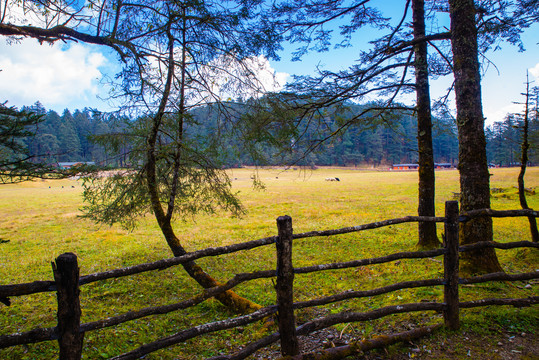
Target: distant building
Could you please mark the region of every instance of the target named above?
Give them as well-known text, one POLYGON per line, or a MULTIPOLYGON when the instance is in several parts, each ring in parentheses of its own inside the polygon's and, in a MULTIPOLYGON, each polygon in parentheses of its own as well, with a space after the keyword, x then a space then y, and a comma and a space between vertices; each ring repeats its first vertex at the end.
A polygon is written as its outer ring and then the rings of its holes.
POLYGON ((449 169, 453 168, 452 164, 450 163, 435 163, 435 169, 449 169))
POLYGON ((75 167, 83 165, 95 165, 95 162, 58 162, 58 167, 63 170, 69 169, 75 167))
POLYGON ((418 164, 393 164, 392 167, 393 170, 417 170, 419 166, 418 164))
MULTIPOLYGON (((391 168, 393 170, 416 170, 420 167, 419 166, 418 164, 393 164, 391 168)), ((435 163, 434 165, 435 169, 450 169, 454 168, 452 164, 450 163, 435 163)))

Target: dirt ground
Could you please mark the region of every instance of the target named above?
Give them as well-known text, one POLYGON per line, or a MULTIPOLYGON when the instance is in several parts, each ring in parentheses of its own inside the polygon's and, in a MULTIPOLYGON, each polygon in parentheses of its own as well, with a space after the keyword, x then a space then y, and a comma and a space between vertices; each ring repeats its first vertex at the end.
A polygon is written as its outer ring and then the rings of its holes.
MULTIPOLYGON (((539 334, 518 333, 501 330, 488 335, 465 331, 450 333, 436 331, 430 336, 418 339, 411 342, 399 343, 386 348, 369 351, 355 356, 348 357, 347 359, 366 360, 379 360, 386 359, 393 360, 416 359, 435 360, 477 359, 486 360, 539 360, 539 334)), ((331 328, 311 334, 309 337, 300 337, 301 353, 307 353, 334 346, 342 346, 353 340, 349 335, 343 335, 331 328)), ((258 360, 265 360, 276 359, 281 357, 277 346, 259 351, 252 357, 258 360)))

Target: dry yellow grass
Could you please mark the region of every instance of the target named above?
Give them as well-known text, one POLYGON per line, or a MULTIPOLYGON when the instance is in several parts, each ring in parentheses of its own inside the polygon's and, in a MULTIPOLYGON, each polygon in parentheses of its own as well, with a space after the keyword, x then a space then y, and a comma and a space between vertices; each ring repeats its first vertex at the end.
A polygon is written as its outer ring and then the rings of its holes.
MULTIPOLYGON (((231 218, 228 214, 200 215, 176 221, 176 231, 189 251, 251 240, 276 234, 275 218, 285 214, 293 217, 294 232, 337 228, 415 214, 417 210, 417 173, 342 169, 298 170, 259 170, 258 175, 267 187, 262 191, 252 190, 252 169, 230 169, 233 188, 238 191, 247 211, 242 218, 231 218), (341 182, 324 181, 328 177, 338 177, 341 182)), ((139 263, 152 261, 172 256, 152 216, 140 219, 140 225, 134 232, 128 232, 117 226, 101 226, 78 217, 82 191, 80 183, 74 180, 40 181, 0 187, 0 239, 10 241, 0 245, 0 280, 2 284, 52 279, 50 261, 63 252, 74 252, 78 255, 81 275, 139 263)), ((197 293, 200 289, 178 268, 121 280, 98 283, 82 288, 83 321, 90 321, 117 313, 154 304, 171 303, 197 293)), ((377 256, 412 249, 417 241, 415 225, 409 224, 332 238, 304 240, 294 245, 294 259, 296 266, 377 256)), ((143 320, 86 335, 85 350, 88 358, 106 358, 183 327, 229 315, 218 303, 210 301, 186 313, 143 320)), ((366 288, 416 277, 439 276, 440 266, 435 261, 403 262, 397 267, 391 265, 297 277, 297 299, 306 299, 352 288, 366 288)), ((54 326, 54 294, 41 294, 26 298, 16 298, 9 309, 0 304, 0 334, 31 329, 36 326, 54 326)), ((234 273, 274 267, 274 249, 269 248, 200 261, 206 269, 220 279, 230 278, 234 273)), ((159 352, 150 359, 183 359, 204 357, 237 345, 242 342, 240 334, 229 333, 204 338, 187 346, 159 352)), ((515 187, 518 169, 491 169, 491 187, 505 188, 504 196, 492 197, 492 207, 496 209, 520 208, 515 187)), ((527 219, 495 219, 495 236, 497 241, 529 240, 527 219)), ((445 200, 453 200, 453 193, 459 191, 458 171, 437 171, 437 215, 443 216, 445 200)), ((420 297, 441 298, 440 288, 430 292, 411 292, 358 303, 330 307, 327 311, 384 304, 388 301, 411 301, 420 297)), ((509 271, 528 271, 539 266, 536 255, 511 252, 498 252, 504 267, 509 271)), ((44 343, 30 346, 29 350, 22 347, 0 351, 0 358, 51 358, 56 344, 44 343)), ((271 281, 259 281, 241 287, 238 292, 262 304, 274 303, 271 281)), ((496 287, 463 292, 463 297, 476 297, 478 291, 491 291, 495 294, 528 293, 523 290, 496 287)), ((530 168, 526 177, 526 187, 539 187, 539 168, 530 168)), ((528 198, 531 207, 539 208, 539 194, 528 198)), ((258 336, 260 329, 254 327, 245 331, 244 336, 258 336)))

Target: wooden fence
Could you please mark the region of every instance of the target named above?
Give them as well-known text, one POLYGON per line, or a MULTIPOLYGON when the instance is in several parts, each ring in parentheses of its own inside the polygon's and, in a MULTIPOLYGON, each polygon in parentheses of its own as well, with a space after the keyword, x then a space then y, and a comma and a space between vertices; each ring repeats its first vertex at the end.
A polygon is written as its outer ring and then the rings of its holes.
POLYGON ((286 215, 277 219, 278 235, 248 242, 221 247, 209 248, 173 258, 88 275, 80 276, 76 256, 71 253, 61 254, 53 264, 54 281, 44 281, 0 286, 0 301, 9 306, 11 297, 44 292, 57 292, 58 306, 56 328, 39 328, 26 332, 0 336, 0 348, 53 340, 59 341, 59 359, 81 359, 85 333, 156 314, 164 314, 194 306, 241 283, 251 280, 276 277, 276 291, 277 305, 269 306, 246 315, 196 326, 144 345, 111 359, 136 359, 160 349, 174 345, 204 334, 237 327, 258 321, 278 313, 279 331, 245 346, 238 353, 211 358, 215 360, 243 359, 260 349, 281 340, 281 354, 292 359, 336 359, 363 350, 428 333, 433 327, 422 328, 367 342, 357 342, 336 348, 328 349, 322 354, 299 354, 299 337, 338 324, 373 320, 392 314, 422 311, 435 311, 443 313, 445 326, 456 330, 459 326, 459 309, 497 305, 528 306, 539 303, 539 296, 516 299, 485 299, 463 302, 459 302, 459 285, 479 283, 490 281, 519 281, 539 278, 539 271, 511 275, 504 273, 494 273, 465 279, 459 277, 459 252, 485 248, 510 249, 521 247, 539 248, 539 244, 527 241, 507 243, 485 242, 458 247, 458 224, 480 216, 503 217, 526 216, 538 217, 538 212, 530 210, 495 211, 490 209, 476 210, 459 216, 458 203, 454 201, 447 201, 445 217, 426 217, 412 216, 334 230, 318 231, 296 234, 292 230, 292 219, 286 215), (267 245, 276 243, 277 259, 277 269, 237 274, 223 285, 205 290, 199 295, 178 303, 142 309, 84 324, 80 323, 81 309, 79 299, 80 287, 93 282, 167 268, 205 257, 222 255, 267 245), (337 235, 382 227, 402 223, 420 221, 444 222, 444 247, 435 250, 397 253, 381 257, 294 268, 292 262, 293 241, 302 238, 337 235), (351 290, 325 297, 293 303, 294 275, 379 264, 402 259, 432 258, 443 255, 444 278, 407 281, 369 290, 359 291, 351 290), (444 286, 444 302, 422 302, 388 306, 367 312, 342 312, 313 320, 296 327, 294 310, 329 304, 344 300, 366 297, 389 293, 397 290, 433 286, 444 286))

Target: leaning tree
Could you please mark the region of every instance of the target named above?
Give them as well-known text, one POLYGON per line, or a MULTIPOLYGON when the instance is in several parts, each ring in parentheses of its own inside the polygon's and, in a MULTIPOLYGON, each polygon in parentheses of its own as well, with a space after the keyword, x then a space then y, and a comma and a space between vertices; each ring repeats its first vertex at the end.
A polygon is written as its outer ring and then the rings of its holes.
MULTIPOLYGON (((123 130, 114 134, 100 137, 101 144, 116 147, 127 140, 131 148, 129 156, 130 167, 124 172, 108 177, 94 177, 85 182, 85 211, 88 217, 101 222, 111 223, 118 222, 131 227, 142 213, 153 213, 170 248, 175 256, 185 255, 186 251, 176 234, 173 225, 175 219, 199 212, 213 212, 219 208, 238 214, 242 211, 241 203, 231 189, 230 180, 217 159, 223 145, 222 140, 240 118, 236 107, 226 99, 231 96, 255 97, 264 91, 263 85, 256 80, 259 50, 268 45, 265 38, 253 36, 249 25, 254 16, 252 4, 239 4, 204 1, 187 1, 183 2, 169 2, 145 8, 142 15, 140 9, 130 9, 136 12, 136 26, 141 29, 154 28, 152 36, 131 41, 140 49, 144 49, 144 56, 128 56, 127 60, 136 71, 126 66, 119 85, 120 96, 129 98, 131 116, 138 116, 134 123, 124 123, 123 130), (200 106, 208 106, 218 113, 219 120, 212 131, 204 134, 195 131, 198 120, 192 116, 191 110, 200 106)), ((224 304, 240 312, 245 312, 257 309, 258 305, 229 291, 216 297, 224 304)), ((218 282, 193 261, 183 265, 189 275, 205 288, 217 286, 218 282)), ((133 32, 128 25, 129 9, 126 9, 124 24, 126 31, 133 32)))
MULTIPOLYGON (((273 57, 280 40, 270 31, 258 32, 253 28, 263 23, 256 12, 261 1, 213 1, 191 0, 158 1, 138 0, 127 2, 121 0, 80 2, 72 1, 7 1, 2 10, 0 34, 16 37, 31 37, 43 42, 76 41, 107 46, 117 52, 123 68, 113 81, 111 96, 125 104, 115 116, 118 120, 114 132, 95 140, 112 149, 128 148, 129 169, 104 177, 98 175, 86 177, 84 195, 86 216, 99 222, 120 223, 127 227, 135 226, 138 218, 152 212, 174 256, 182 256, 186 251, 174 231, 174 220, 199 212, 211 212, 222 208, 236 214, 242 212, 242 207, 216 157, 221 149, 222 134, 231 127, 230 122, 239 120, 236 109, 227 101, 228 97, 256 98, 265 90, 257 77, 261 53, 273 57), (198 120, 192 117, 191 109, 205 105, 219 112, 219 120, 213 131, 202 137, 195 131, 198 120), (16 23, 16 8, 21 7, 41 20, 28 26, 22 19, 16 23), (123 121, 134 117, 136 121, 123 121)), ((221 302, 238 311, 244 312, 259 308, 256 304, 229 291, 217 297, 221 302)), ((199 284, 206 288, 215 286, 219 283, 195 263, 190 261, 183 266, 199 284)))

